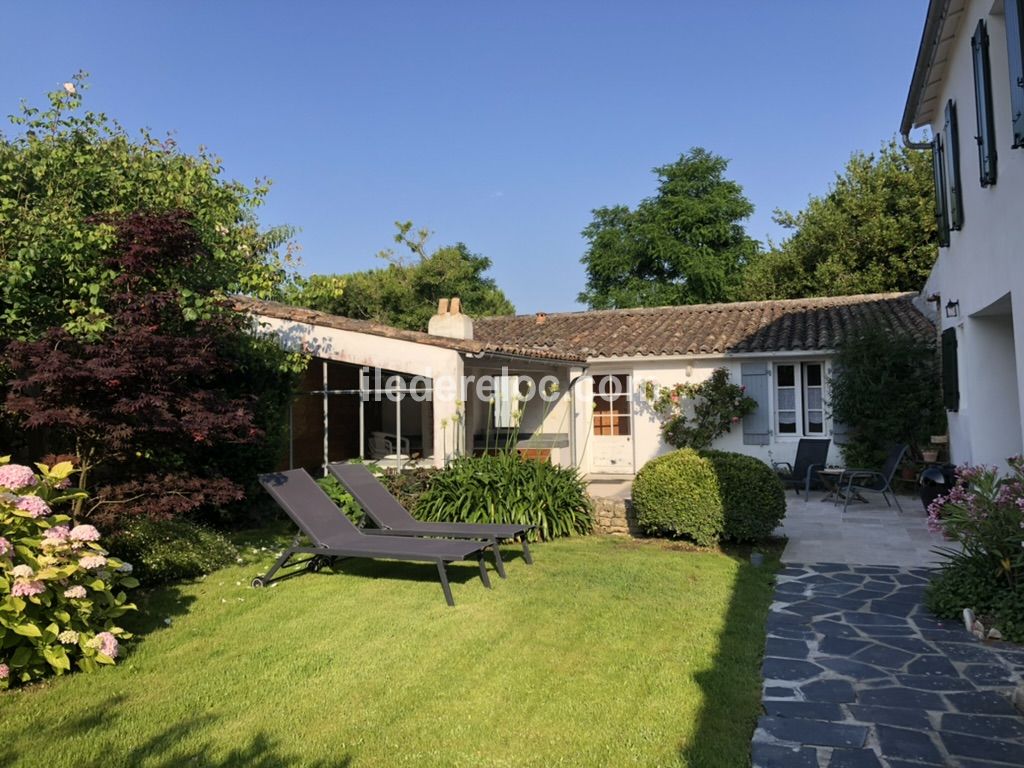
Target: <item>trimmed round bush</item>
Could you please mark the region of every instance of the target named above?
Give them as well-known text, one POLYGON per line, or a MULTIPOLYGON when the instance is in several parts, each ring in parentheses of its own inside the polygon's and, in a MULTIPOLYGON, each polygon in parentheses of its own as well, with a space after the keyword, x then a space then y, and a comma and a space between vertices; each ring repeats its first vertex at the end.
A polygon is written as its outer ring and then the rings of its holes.
POLYGON ((724 531, 725 517, 718 480, 711 461, 701 456, 694 449, 685 448, 648 461, 636 476, 632 490, 632 502, 639 526, 648 534, 687 537, 702 546, 712 546, 718 542, 724 531))
POLYGON ((723 538, 739 542, 749 542, 761 540, 769 536, 782 520, 786 512, 785 490, 778 476, 767 464, 756 458, 739 453, 708 450, 699 454, 710 462, 717 477, 724 510, 724 523, 723 538))
POLYGON ((184 518, 161 520, 139 518, 132 521, 110 538, 110 545, 120 553, 123 559, 132 563, 135 575, 147 585, 155 585, 198 576, 228 565, 234 562, 238 554, 233 544, 219 532, 184 518))

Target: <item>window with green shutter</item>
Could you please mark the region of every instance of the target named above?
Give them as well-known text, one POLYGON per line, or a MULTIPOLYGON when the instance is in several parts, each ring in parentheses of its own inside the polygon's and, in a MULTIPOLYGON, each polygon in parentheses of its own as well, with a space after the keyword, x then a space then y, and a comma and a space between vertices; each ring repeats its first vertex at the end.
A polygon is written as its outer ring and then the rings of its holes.
POLYGON ((950 230, 959 231, 963 225, 963 214, 962 191, 959 157, 959 138, 958 131, 957 110, 955 102, 949 100, 946 105, 945 116, 944 141, 946 153, 946 170, 948 194, 949 226, 950 230))
POLYGON ((985 20, 980 19, 971 41, 973 57, 977 128, 976 140, 978 145, 980 184, 984 187, 995 184, 997 175, 997 158, 994 117, 992 103, 992 89, 989 56, 989 41, 985 20))
POLYGON ((938 241, 939 247, 948 247, 950 243, 950 232, 947 206, 946 179, 943 140, 940 134, 935 134, 932 143, 932 151, 934 182, 935 217, 937 226, 938 241))
POLYGON ((1012 148, 1024 147, 1024 25, 1024 0, 1005 0, 1004 7, 1008 59, 1012 128, 1013 141, 1012 148))
POLYGON ((948 328, 942 332, 941 342, 942 356, 942 378, 944 407, 949 411, 958 411, 960 398, 958 370, 958 345, 956 328, 948 328))

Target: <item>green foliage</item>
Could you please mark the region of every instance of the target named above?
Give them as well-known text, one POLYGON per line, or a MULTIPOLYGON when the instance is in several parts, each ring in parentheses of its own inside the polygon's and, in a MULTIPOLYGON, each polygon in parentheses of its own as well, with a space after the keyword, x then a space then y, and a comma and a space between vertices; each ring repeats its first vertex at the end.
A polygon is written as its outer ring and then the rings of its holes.
POLYGON ((233 563, 238 556, 237 550, 228 539, 216 531, 186 518, 174 518, 162 520, 139 518, 128 523, 110 538, 110 545, 134 564, 135 573, 148 587, 200 576, 233 563))
POLYGON ((677 384, 671 387, 661 387, 650 381, 640 382, 648 402, 664 421, 661 429, 663 441, 676 448, 686 447, 701 450, 707 448, 720 436, 731 431, 731 427, 757 408, 756 400, 745 395, 745 388, 731 383, 728 369, 723 367, 714 370, 709 378, 697 384, 677 384))
POLYGON ((805 210, 795 214, 781 211, 775 213, 775 221, 793 232, 782 244, 753 259, 743 275, 742 299, 774 299, 896 291, 921 290, 935 260, 936 242, 931 154, 912 150, 891 139, 876 153, 854 153, 825 196, 811 198, 805 210))
POLYGON ((297 278, 288 288, 285 299, 292 304, 348 317, 368 320, 401 328, 425 331, 430 317, 435 313, 439 299, 458 296, 466 312, 477 316, 513 314, 515 310, 493 279, 483 276, 492 264, 489 258, 471 253, 463 243, 442 247, 428 255, 426 249, 427 230, 419 230, 416 238, 408 237, 412 222, 396 222, 399 231, 394 240, 410 249, 416 260, 407 263, 389 250, 378 255, 389 262, 386 267, 343 275, 314 275, 308 278, 297 278))
POLYGON ((69 461, 50 466, 38 464, 39 474, 24 466, 8 464, 8 456, 0 458, 0 646, 0 689, 73 670, 94 671, 101 665, 111 665, 118 654, 118 639, 130 638, 114 621, 136 607, 128 602, 124 589, 135 587, 139 583, 124 572, 131 568, 99 546, 100 534, 92 525, 73 526, 72 518, 55 510, 79 496, 80 492, 64 493, 73 468, 69 461))
POLYGON ((316 479, 317 483, 348 518, 357 526, 362 526, 365 519, 365 516, 362 509, 356 501, 344 488, 338 480, 331 475, 316 479))
POLYGON ((950 619, 960 619, 964 608, 971 608, 982 620, 985 625, 997 627, 1006 640, 1024 644, 1024 591, 1021 587, 1009 588, 1004 580, 984 564, 967 558, 954 558, 934 577, 925 594, 925 605, 937 616, 950 619))
POLYGON ((76 336, 98 334, 108 327, 106 298, 118 273, 108 265, 106 257, 116 245, 116 230, 102 219, 142 210, 160 212, 185 209, 194 212, 196 229, 207 255, 201 267, 174 276, 178 287, 187 288, 180 299, 187 319, 205 318, 212 299, 236 292, 269 297, 276 294, 290 257, 278 252, 291 233, 286 227, 261 231, 255 213, 269 191, 269 182, 259 179, 252 188, 222 178, 222 161, 202 148, 194 155, 182 153, 170 137, 160 141, 144 130, 136 140, 105 114, 82 110, 82 95, 86 76, 80 72, 66 88, 50 94, 48 108, 23 106, 20 114, 10 119, 15 128, 11 135, 0 134, 0 314, 6 338, 35 339, 43 330, 60 325, 76 336))
POLYGON ((778 476, 767 464, 753 457, 733 452, 703 451, 699 454, 710 462, 717 478, 724 510, 724 524, 723 537, 738 542, 753 542, 767 538, 783 519, 786 511, 785 490, 778 476))
POLYGON ((592 526, 592 506, 586 491, 586 484, 575 468, 559 467, 548 462, 524 459, 514 452, 501 452, 493 455, 459 457, 432 478, 429 489, 421 497, 417 509, 418 518, 429 521, 534 525, 538 527, 531 537, 545 540, 589 532, 592 526))
POLYGON ((641 468, 634 481, 632 489, 632 502, 640 528, 650 534, 687 537, 701 546, 713 546, 720 540, 725 530, 725 516, 720 486, 713 463, 690 448, 684 448, 651 460, 641 468))
POLYGON ((871 468, 881 466, 892 444, 906 443, 913 447, 928 444, 931 435, 945 432, 945 413, 941 400, 939 364, 933 339, 916 339, 904 333, 895 333, 885 326, 873 325, 841 344, 833 364, 830 385, 832 418, 850 428, 849 442, 842 447, 847 466, 871 468))
POLYGON ((734 297, 744 265, 756 255, 757 242, 747 236, 741 223, 754 211, 738 183, 724 178, 729 161, 698 146, 681 155, 676 162, 653 169, 659 178, 657 194, 640 202, 633 211, 623 205, 594 209, 592 222, 582 231, 589 248, 582 259, 587 271, 587 286, 578 299, 595 309, 623 307, 656 306, 728 301, 734 297))
POLYGON ((434 477, 438 474, 438 470, 425 467, 416 468, 399 472, 391 471, 382 472, 378 478, 389 491, 413 516, 417 516, 420 502, 423 496, 430 487, 434 477))

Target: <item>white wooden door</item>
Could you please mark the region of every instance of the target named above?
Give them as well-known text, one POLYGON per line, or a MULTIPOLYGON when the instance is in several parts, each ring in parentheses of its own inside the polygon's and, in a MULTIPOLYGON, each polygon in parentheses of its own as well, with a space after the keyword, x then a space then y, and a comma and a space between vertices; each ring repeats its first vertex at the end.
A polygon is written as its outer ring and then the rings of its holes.
POLYGON ((593 400, 593 443, 591 463, 591 471, 595 474, 616 474, 631 475, 634 471, 634 457, 632 411, 632 397, 630 387, 630 378, 628 374, 606 374, 594 377, 593 400))

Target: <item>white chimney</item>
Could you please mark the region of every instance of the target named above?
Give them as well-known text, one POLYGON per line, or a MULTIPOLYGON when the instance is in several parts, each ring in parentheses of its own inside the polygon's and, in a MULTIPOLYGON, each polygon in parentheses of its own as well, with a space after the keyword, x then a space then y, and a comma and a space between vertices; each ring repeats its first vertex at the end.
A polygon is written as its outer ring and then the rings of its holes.
POLYGON ((461 313, 461 305, 459 297, 455 297, 450 300, 446 298, 439 299, 437 313, 431 317, 428 324, 428 333, 451 338, 473 340, 473 322, 470 317, 461 313))

